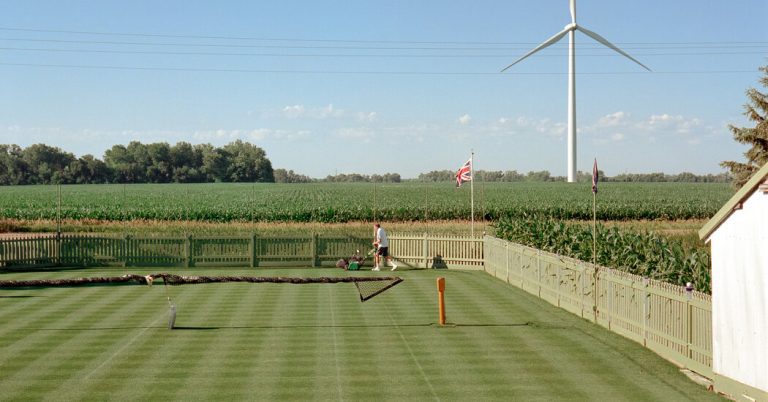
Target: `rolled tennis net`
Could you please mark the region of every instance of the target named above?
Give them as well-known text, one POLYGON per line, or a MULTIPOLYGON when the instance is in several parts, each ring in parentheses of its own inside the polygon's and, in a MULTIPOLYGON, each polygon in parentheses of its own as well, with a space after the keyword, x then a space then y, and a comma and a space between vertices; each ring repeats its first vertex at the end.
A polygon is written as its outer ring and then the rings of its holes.
POLYGON ((162 279, 165 285, 178 285, 235 282, 260 283, 316 284, 354 283, 359 293, 361 302, 365 302, 402 282, 402 277, 380 277, 376 276, 366 277, 349 276, 345 277, 264 277, 242 276, 187 276, 164 273, 156 273, 147 275, 127 274, 114 277, 95 277, 52 279, 15 280, 0 280, 0 289, 5 288, 69 287, 118 284, 142 284, 151 286, 157 279, 162 279))

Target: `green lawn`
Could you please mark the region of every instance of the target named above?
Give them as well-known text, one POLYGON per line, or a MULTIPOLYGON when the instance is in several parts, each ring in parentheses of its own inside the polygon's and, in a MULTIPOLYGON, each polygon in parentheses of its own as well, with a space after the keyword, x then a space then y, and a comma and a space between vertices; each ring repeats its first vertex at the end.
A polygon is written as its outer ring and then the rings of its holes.
MULTIPOLYGON (((0 289, 0 400, 516 400, 714 400, 718 397, 687 379, 676 367, 640 346, 479 272, 421 270, 397 272, 406 281, 369 301, 360 304, 354 284, 214 284, 168 287, 168 293, 178 307, 176 330, 167 330, 168 310, 165 286, 95 286, 80 288, 0 289), (435 277, 446 276, 447 327, 438 326, 435 277)), ((355 273, 332 269, 196 270, 173 272, 190 275, 326 276, 338 275, 372 275, 368 270, 355 273)), ((95 269, 52 272, 1 274, 0 279, 28 279, 121 275, 126 269, 95 269)), ((130 269, 131 273, 164 272, 160 269, 130 269)))

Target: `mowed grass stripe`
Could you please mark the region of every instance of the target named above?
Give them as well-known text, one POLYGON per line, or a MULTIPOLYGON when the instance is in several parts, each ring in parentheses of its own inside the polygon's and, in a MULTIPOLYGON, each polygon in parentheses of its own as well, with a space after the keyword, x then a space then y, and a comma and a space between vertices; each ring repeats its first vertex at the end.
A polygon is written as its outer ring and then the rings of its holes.
MULTIPOLYGON (((15 379, 28 384, 37 384, 36 388, 27 386, 23 390, 26 396, 31 393, 44 394, 54 392, 57 385, 74 377, 83 377, 83 373, 88 371, 95 358, 112 352, 120 338, 127 338, 125 328, 118 328, 126 322, 134 322, 136 316, 142 321, 148 319, 142 310, 143 304, 136 302, 137 292, 146 295, 146 290, 133 288, 111 289, 100 287, 91 292, 85 292, 87 299, 77 298, 81 307, 71 311, 63 317, 52 321, 49 327, 40 329, 26 339, 36 340, 26 348, 22 348, 19 355, 6 367, 14 372, 11 380, 15 379), (101 354, 99 347, 107 347, 101 354), (69 319, 66 325, 59 324, 69 319), (15 365, 22 362, 21 367, 15 365)), ((144 297, 147 303, 153 303, 152 297, 144 297)), ((51 316, 59 316, 58 312, 54 312, 51 316)), ((76 292, 81 289, 67 289, 76 292)))
MULTIPOLYGON (((68 389, 74 400, 91 399, 101 400, 108 399, 121 399, 121 395, 125 397, 135 397, 154 388, 147 385, 162 382, 165 374, 158 366, 165 362, 175 363, 172 357, 173 348, 169 348, 162 335, 167 333, 168 309, 167 294, 174 294, 172 290, 166 289, 160 281, 151 288, 154 298, 139 297, 126 305, 137 312, 145 311, 148 315, 141 321, 127 320, 126 323, 141 323, 135 330, 126 332, 122 341, 117 344, 121 347, 106 351, 95 361, 96 367, 84 374, 82 386, 68 389), (136 381, 119 381, 126 378, 134 379, 136 381)), ((135 317, 142 317, 138 312, 135 317)))
MULTIPOLYGON (((142 344, 151 337, 151 333, 162 329, 166 317, 163 298, 159 291, 136 287, 119 289, 123 295, 113 311, 101 320, 93 322, 90 330, 85 326, 81 337, 67 350, 75 355, 63 361, 76 362, 80 360, 88 363, 70 367, 63 365, 56 370, 74 374, 52 392, 60 398, 78 400, 92 396, 88 391, 94 383, 99 384, 105 371, 128 358, 137 360, 149 358, 153 350, 142 348, 142 344)), ((103 391, 105 387, 99 386, 98 390, 103 391)))
POLYGON ((17 371, 22 369, 28 364, 32 364, 60 342, 78 336, 78 331, 66 331, 79 323, 87 319, 87 314, 110 304, 117 295, 104 288, 91 287, 84 289, 56 289, 52 292, 47 289, 42 291, 54 298, 50 299, 48 304, 26 317, 21 316, 14 320, 7 321, 4 327, 8 328, 7 333, 3 333, 2 339, 13 339, 8 343, 2 346, 16 353, 6 353, 0 356, 0 365, 7 367, 11 366, 17 371), (64 290, 69 292, 60 292, 64 290))
MULTIPOLYGON (((515 342, 502 344, 498 349, 490 344, 504 338, 502 334, 475 336, 475 340, 486 340, 482 349, 486 352, 498 352, 513 356, 526 356, 520 376, 511 381, 526 383, 525 376, 531 375, 533 370, 546 376, 529 382, 550 384, 545 391, 537 390, 538 397, 549 394, 553 399, 618 400, 653 400, 668 399, 672 394, 676 400, 687 400, 691 397, 680 391, 679 387, 687 388, 694 385, 673 366, 665 362, 658 356, 630 341, 529 295, 517 288, 508 289, 503 283, 492 280, 485 292, 491 300, 499 300, 484 308, 477 305, 475 291, 464 294, 462 285, 455 288, 459 305, 467 308, 465 312, 482 321, 486 313, 492 313, 496 308, 505 306, 509 300, 527 301, 527 303, 515 303, 513 311, 521 311, 526 326, 489 326, 484 332, 508 332, 520 334, 515 342), (636 378, 636 372, 643 372, 643 365, 638 365, 635 361, 642 361, 650 366, 661 365, 665 370, 658 376, 655 371, 647 371, 641 381, 636 378), (495 289, 521 294, 522 298, 496 297, 501 295, 495 289), (630 352, 622 359, 618 355, 625 348, 630 352), (550 316, 549 321, 540 321, 543 312, 550 316), (509 351, 511 345, 516 348, 509 351), (533 311, 530 306, 537 306, 533 311)), ((484 282, 490 277, 480 276, 461 283, 472 285, 475 281, 484 282)), ((497 311, 494 316, 502 316, 503 311, 497 311)), ((713 394, 706 395, 717 400, 713 394)))
POLYGON ((263 329, 249 328, 249 323, 253 323, 257 319, 257 315, 253 314, 254 307, 262 304, 267 296, 263 293, 258 285, 245 284, 231 285, 229 302, 233 303, 229 307, 227 316, 228 320, 227 327, 223 328, 224 335, 229 338, 226 347, 222 348, 218 357, 222 361, 217 364, 217 370, 212 370, 211 377, 212 386, 208 390, 203 399, 212 400, 220 399, 235 400, 251 399, 253 395, 251 384, 254 376, 253 367, 257 364, 259 357, 259 351, 264 342, 263 329))
MULTIPOLYGON (((445 349, 454 351, 456 358, 464 360, 473 373, 482 374, 468 382, 462 373, 453 376, 449 373, 441 373, 438 377, 453 379, 441 382, 441 388, 445 388, 448 397, 477 398, 499 398, 514 395, 525 397, 531 390, 526 384, 541 384, 543 379, 552 378, 555 382, 544 387, 532 389, 540 396, 558 397, 564 395, 561 388, 568 388, 560 376, 560 367, 552 365, 542 366, 541 352, 527 348, 519 334, 529 328, 527 323, 534 317, 524 314, 506 322, 498 322, 499 318, 524 309, 509 306, 509 298, 489 292, 483 278, 477 275, 458 275, 446 283, 446 306, 449 317, 458 317, 457 321, 447 320, 450 325, 457 325, 456 329, 449 327, 438 333, 440 340, 446 341, 445 349), (537 367, 532 372, 527 367, 537 367), (500 382, 498 376, 507 379, 500 382), (530 382, 526 377, 537 380, 530 382), (483 297, 476 297, 484 293, 483 297)), ((569 397, 578 399, 585 396, 575 392, 569 392, 569 397)), ((432 354, 442 359, 440 349, 434 349, 432 354)))

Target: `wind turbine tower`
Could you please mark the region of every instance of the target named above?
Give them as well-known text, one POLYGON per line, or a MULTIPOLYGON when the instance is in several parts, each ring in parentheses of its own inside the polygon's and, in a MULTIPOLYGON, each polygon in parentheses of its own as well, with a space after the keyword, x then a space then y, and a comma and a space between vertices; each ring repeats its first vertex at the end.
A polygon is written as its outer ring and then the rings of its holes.
POLYGON ((575 68, 575 34, 577 30, 610 48, 641 66, 646 70, 651 71, 650 69, 617 47, 601 36, 576 24, 576 9, 575 0, 570 0, 570 10, 572 22, 564 27, 564 29, 524 55, 502 70, 505 71, 529 56, 557 42, 568 33, 569 37, 568 83, 568 117, 567 121, 568 139, 568 167, 567 182, 576 182, 576 109, 575 68))

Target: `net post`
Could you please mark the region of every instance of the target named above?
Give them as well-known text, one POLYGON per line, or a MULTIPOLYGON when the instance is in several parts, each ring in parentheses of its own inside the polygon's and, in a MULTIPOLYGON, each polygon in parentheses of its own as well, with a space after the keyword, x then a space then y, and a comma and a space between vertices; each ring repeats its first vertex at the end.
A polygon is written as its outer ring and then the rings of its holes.
POLYGON ((438 297, 439 317, 439 324, 444 327, 445 323, 445 315, 446 317, 445 310, 444 298, 445 284, 445 278, 441 277, 438 277, 437 280, 438 297))

